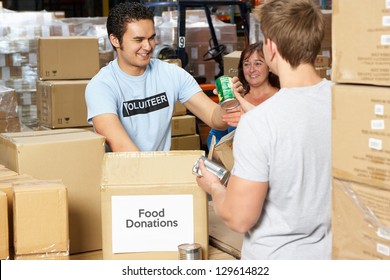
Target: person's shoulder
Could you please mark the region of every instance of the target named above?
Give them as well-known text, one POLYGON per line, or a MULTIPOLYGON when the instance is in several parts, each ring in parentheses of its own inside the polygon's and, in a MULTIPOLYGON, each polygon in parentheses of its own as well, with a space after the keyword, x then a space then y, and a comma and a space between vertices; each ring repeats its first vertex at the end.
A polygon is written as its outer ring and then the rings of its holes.
POLYGON ((97 73, 93 78, 106 75, 109 73, 111 73, 113 71, 113 67, 115 67, 115 65, 116 61, 114 60, 111 61, 105 65, 101 67, 97 73))
POLYGON ((111 79, 113 71, 114 64, 115 62, 114 61, 110 61, 108 64, 100 68, 98 72, 92 77, 88 83, 88 85, 100 85, 105 83, 109 80, 111 79))
POLYGON ((334 84, 334 82, 325 78, 320 82, 319 87, 323 89, 331 90, 331 89, 334 84))

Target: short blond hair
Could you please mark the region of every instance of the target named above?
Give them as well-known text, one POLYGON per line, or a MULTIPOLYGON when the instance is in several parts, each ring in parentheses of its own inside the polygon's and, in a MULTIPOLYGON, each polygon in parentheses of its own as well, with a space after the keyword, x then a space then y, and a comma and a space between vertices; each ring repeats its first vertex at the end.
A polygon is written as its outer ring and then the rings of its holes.
POLYGON ((323 15, 319 6, 312 0, 267 0, 263 3, 255 8, 254 13, 260 21, 260 25, 266 44, 266 39, 270 39, 276 43, 280 55, 294 68, 303 63, 309 63, 314 65, 315 60, 321 49, 321 45, 324 35, 324 22, 323 15))

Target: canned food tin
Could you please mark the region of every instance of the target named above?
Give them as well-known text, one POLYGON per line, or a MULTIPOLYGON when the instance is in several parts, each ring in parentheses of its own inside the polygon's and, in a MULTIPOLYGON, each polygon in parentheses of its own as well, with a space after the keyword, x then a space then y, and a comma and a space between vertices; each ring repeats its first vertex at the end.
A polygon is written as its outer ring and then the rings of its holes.
POLYGON ((196 243, 188 244, 190 243, 186 243, 178 246, 179 254, 179 260, 202 260, 202 249, 200 244, 196 243))
POLYGON ((216 87, 218 94, 219 102, 220 106, 224 109, 232 109, 238 106, 239 104, 238 100, 235 97, 233 90, 233 84, 231 80, 231 77, 225 75, 216 79, 216 87))
POLYGON ((200 177, 202 176, 199 166, 199 160, 203 160, 205 165, 206 169, 214 174, 219 178, 221 183, 225 186, 230 176, 230 172, 221 165, 218 164, 210 160, 203 156, 201 156, 195 163, 192 169, 192 173, 197 176, 200 177))

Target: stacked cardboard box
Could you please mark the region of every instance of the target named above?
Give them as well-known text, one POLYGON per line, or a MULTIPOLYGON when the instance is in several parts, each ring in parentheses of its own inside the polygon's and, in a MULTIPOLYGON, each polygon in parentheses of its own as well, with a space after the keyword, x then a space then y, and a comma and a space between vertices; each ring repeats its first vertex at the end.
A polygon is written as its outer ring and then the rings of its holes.
POLYGON ((241 55, 241 51, 234 51, 224 56, 224 75, 227 75, 232 77, 234 76, 238 76, 238 68, 239 60, 241 55))
MULTIPOLYGON (((171 150, 200 150, 200 138, 196 131, 196 118, 191 115, 187 115, 187 109, 183 104, 178 101, 177 100, 174 106, 174 110, 172 115, 171 144, 171 150)), ((178 67, 182 67, 180 59, 167 59, 166 62, 177 65, 178 67)))
MULTIPOLYGON (((95 37, 98 42, 99 67, 103 67, 114 58, 114 51, 108 39, 105 25, 106 21, 106 17, 84 18, 67 18, 59 19, 58 12, 48 12, 44 11, 34 12, 18 12, 0 8, 0 20, 1 24, 0 33, 1 46, 0 47, 0 85, 14 89, 18 95, 18 114, 22 123, 27 126, 22 128, 35 128, 39 127, 36 93, 36 84, 40 77, 49 73, 41 74, 38 73, 38 42, 39 38, 58 37, 65 37, 90 36, 95 37)), ((81 67, 68 68, 73 74, 85 70, 85 65, 81 67)), ((64 56, 53 56, 51 61, 63 63, 64 56)), ((82 48, 72 52, 76 58, 85 48, 82 48)), ((84 58, 79 61, 85 61, 84 58)), ((67 51, 71 52, 71 48, 67 51)))
POLYGON ((390 61, 386 58, 390 57, 390 51, 387 40, 388 34, 388 24, 386 19, 390 16, 389 4, 385 1, 375 1, 369 3, 363 0, 338 0, 333 2, 332 35, 332 48, 333 52, 332 71, 332 79, 335 83, 332 90, 333 96, 332 144, 333 172, 333 212, 332 217, 333 239, 333 259, 390 259, 390 218, 389 214, 390 196, 390 177, 389 173, 390 151, 389 115, 390 93, 390 61), (349 34, 348 39, 344 34, 349 34))
POLYGON ((4 9, 0 9, 0 21, 2 25, 0 33, 0 39, 2 43, 0 47, 0 85, 14 89, 18 95, 24 95, 20 101, 27 101, 18 103, 18 113, 20 120, 28 125, 37 126, 37 114, 35 98, 36 82, 38 77, 37 70, 37 38, 51 36, 68 36, 74 32, 71 26, 56 20, 54 13, 45 11, 39 12, 15 12, 4 9), (28 101, 24 99, 26 95, 30 95, 28 101))
POLYGON ((38 39, 38 66, 39 80, 37 83, 37 95, 38 117, 41 125, 51 128, 68 128, 89 126, 87 119, 87 110, 84 95, 86 86, 88 82, 100 69, 99 62, 99 54, 98 39, 94 37, 83 36, 61 37, 52 36, 38 39))
POLYGON ((17 111, 17 95, 14 89, 8 88, 0 85, 0 132, 15 132, 20 131, 21 125, 19 117, 17 111))
POLYGON ((56 258, 65 259, 69 257, 69 240, 68 217, 68 210, 67 191, 65 185, 60 181, 50 181, 36 180, 36 181, 21 183, 13 185, 14 202, 13 207, 14 245, 15 259, 58 259, 56 258))
POLYGON ((171 150, 200 150, 200 137, 196 130, 196 117, 192 115, 187 114, 187 110, 184 105, 177 101, 175 104, 175 106, 172 118, 171 141, 171 150))
POLYGON ((63 183, 59 180, 39 180, 29 175, 25 174, 19 175, 15 172, 1 165, 0 170, 0 205, 1 209, 0 216, 1 229, 0 234, 0 259, 38 259, 42 260, 49 259, 69 259, 69 235, 67 190, 63 183))
POLYGON ((32 181, 36 179, 31 176, 26 174, 18 175, 19 174, 7 168, 6 168, 9 172, 13 172, 13 174, 9 174, 9 176, 0 178, 0 191, 4 192, 7 196, 7 206, 8 220, 8 224, 7 231, 8 229, 9 248, 13 251, 14 244, 13 217, 13 204, 14 206, 13 199, 14 195, 13 194, 13 190, 12 185, 21 182, 32 181))
POLYGON ((57 130, 29 131, 14 133, 4 133, 0 135, 0 164, 20 174, 27 174, 39 180, 61 180, 67 188, 69 215, 69 228, 70 254, 102 249, 100 193, 100 184, 101 166, 104 153, 104 137, 83 129, 59 129, 57 130))
POLYGON ((7 197, 6 193, 0 191, 0 260, 5 260, 9 259, 9 246, 8 219, 7 197))

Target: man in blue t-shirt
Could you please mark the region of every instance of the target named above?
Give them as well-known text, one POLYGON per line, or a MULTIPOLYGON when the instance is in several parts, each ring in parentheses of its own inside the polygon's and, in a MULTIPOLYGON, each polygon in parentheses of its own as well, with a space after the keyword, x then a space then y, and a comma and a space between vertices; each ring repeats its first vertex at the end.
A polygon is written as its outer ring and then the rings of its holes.
MULTIPOLYGON (((110 41, 116 52, 117 58, 101 69, 89 82, 86 89, 85 95, 88 112, 88 122, 92 124, 96 132, 105 136, 108 150, 113 152, 126 151, 165 151, 170 150, 171 142, 171 122, 175 101, 180 101, 192 113, 208 125, 217 129, 226 129, 231 119, 239 118, 239 112, 237 108, 227 112, 222 109, 205 94, 192 76, 180 67, 152 58, 155 42, 154 14, 149 8, 137 2, 125 2, 117 5, 110 10, 107 20, 107 30, 110 41)), ((233 86, 242 91, 242 84, 235 77, 233 86)))

